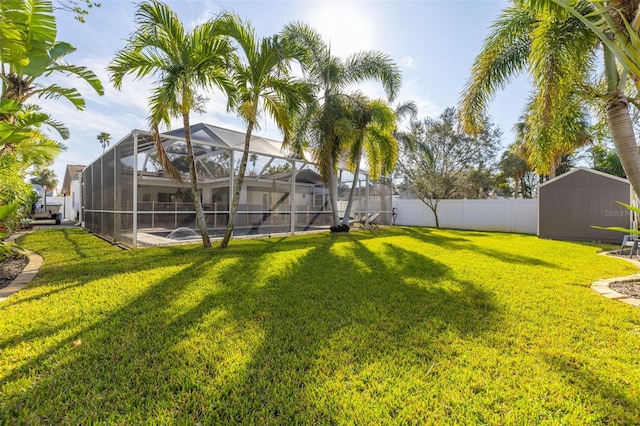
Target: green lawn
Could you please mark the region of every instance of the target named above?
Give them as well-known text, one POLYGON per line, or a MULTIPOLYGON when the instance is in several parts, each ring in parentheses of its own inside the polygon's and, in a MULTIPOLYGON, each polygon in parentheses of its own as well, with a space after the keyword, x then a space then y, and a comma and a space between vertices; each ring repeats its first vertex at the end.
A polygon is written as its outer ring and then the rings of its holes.
POLYGON ((640 424, 640 309, 606 299, 588 288, 593 280, 636 272, 630 263, 597 254, 599 246, 540 240, 533 236, 396 227, 391 230, 360 231, 345 235, 324 234, 234 242, 228 251, 206 250, 192 246, 122 251, 78 229, 43 230, 25 237, 20 243, 45 257, 44 267, 30 286, 0 305, 0 423, 215 424, 440 424, 444 423, 507 424, 640 424))

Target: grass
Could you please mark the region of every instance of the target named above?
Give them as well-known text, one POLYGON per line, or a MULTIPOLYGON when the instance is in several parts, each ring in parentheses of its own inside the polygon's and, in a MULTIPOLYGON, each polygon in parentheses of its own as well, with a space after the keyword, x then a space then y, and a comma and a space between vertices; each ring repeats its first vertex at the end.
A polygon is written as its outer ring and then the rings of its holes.
POLYGON ((192 246, 122 251, 78 229, 44 230, 24 237, 20 243, 45 257, 44 267, 30 286, 0 305, 0 423, 215 424, 640 424, 640 309, 603 298, 588 288, 593 280, 636 272, 629 263, 596 254, 600 246, 540 240, 531 236, 397 227, 391 230, 361 231, 339 236, 326 234, 236 242, 226 251, 206 250, 192 246))

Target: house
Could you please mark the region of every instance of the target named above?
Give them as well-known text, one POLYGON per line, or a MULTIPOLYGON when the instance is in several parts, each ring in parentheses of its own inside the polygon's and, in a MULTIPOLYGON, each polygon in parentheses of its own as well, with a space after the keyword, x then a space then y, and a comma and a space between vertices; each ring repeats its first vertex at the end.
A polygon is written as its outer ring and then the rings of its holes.
POLYGON ((65 215, 64 219, 68 219, 75 220, 79 219, 81 206, 80 197, 81 193, 80 188, 80 174, 85 167, 84 165, 67 165, 61 189, 61 195, 63 196, 64 208, 63 210, 65 215))

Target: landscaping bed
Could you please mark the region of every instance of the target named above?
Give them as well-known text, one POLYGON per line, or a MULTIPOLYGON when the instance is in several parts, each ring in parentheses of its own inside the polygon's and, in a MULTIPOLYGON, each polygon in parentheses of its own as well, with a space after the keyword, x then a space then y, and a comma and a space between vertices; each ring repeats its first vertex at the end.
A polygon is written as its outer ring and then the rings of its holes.
POLYGON ((22 271, 29 261, 28 257, 21 254, 15 254, 0 261, 0 289, 1 289, 11 284, 11 283, 22 271))

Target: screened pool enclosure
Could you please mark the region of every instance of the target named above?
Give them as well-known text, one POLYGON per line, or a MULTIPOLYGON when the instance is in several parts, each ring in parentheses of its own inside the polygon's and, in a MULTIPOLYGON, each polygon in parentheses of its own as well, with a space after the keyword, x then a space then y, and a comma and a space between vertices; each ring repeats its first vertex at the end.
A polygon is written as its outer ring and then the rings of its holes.
MULTIPOLYGON (((189 180, 188 165, 183 128, 162 134, 162 143, 169 157, 184 178, 182 183, 164 176, 151 136, 147 131, 134 130, 82 171, 82 215, 85 228, 115 243, 132 248, 174 243, 184 239, 199 239, 189 180)), ((314 165, 307 159, 293 158, 283 151, 280 142, 253 135, 250 146, 250 156, 234 229, 234 236, 254 235, 291 234, 307 231, 328 229, 331 224, 331 206, 328 190, 314 165)), ((192 140, 200 189, 200 195, 210 236, 214 238, 224 235, 244 142, 244 133, 205 124, 191 125, 192 140)), ((370 181, 367 172, 359 173, 358 183, 350 216, 355 221, 373 219, 382 224, 391 223, 391 184, 370 181)), ((338 181, 338 213, 341 218, 347 203, 354 175, 341 168, 338 181)))

